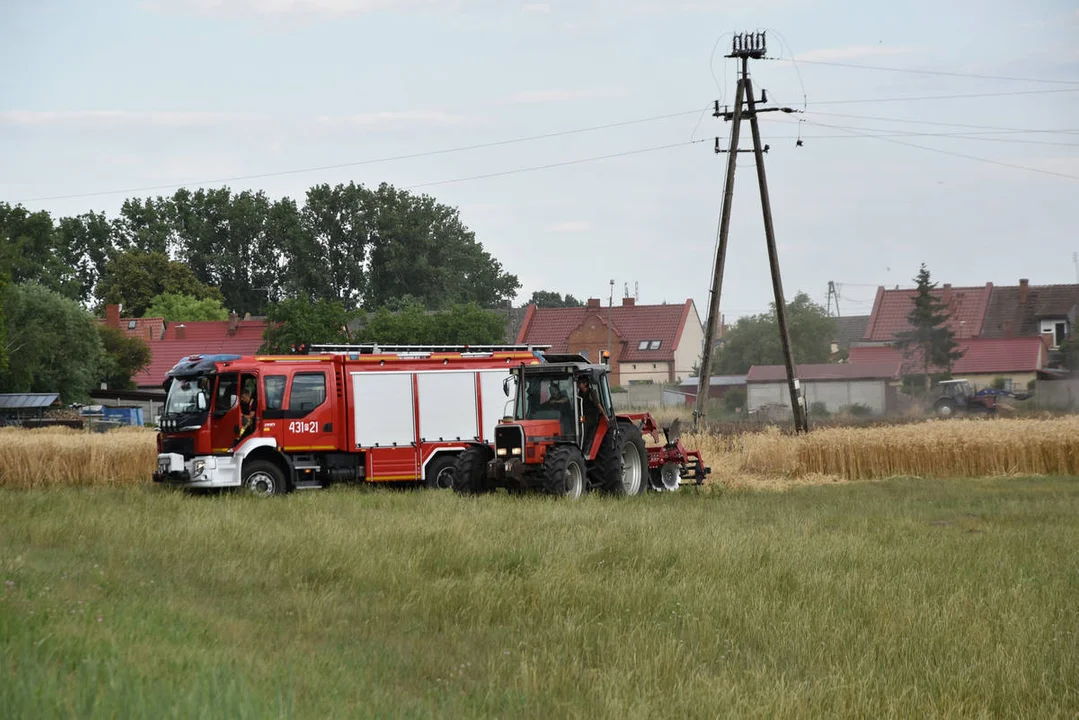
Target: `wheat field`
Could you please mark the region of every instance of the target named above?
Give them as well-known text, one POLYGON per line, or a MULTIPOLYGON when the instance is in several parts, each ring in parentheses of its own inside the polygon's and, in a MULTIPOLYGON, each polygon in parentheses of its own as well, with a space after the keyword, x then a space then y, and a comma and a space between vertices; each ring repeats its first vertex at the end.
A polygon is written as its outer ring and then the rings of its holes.
MULTIPOLYGON (((800 437, 782 433, 775 426, 761 432, 727 435, 686 433, 683 437, 685 447, 699 449, 712 470, 708 484, 727 488, 784 489, 799 485, 869 480, 900 476, 931 477, 985 477, 1023 475, 1079 475, 1079 415, 1039 419, 968 419, 934 420, 897 426, 818 429, 800 437)), ((141 428, 124 428, 103 433, 89 433, 63 428, 30 429, 0 428, 0 487, 29 489, 56 486, 109 486, 147 483, 155 467, 155 431, 141 428)))

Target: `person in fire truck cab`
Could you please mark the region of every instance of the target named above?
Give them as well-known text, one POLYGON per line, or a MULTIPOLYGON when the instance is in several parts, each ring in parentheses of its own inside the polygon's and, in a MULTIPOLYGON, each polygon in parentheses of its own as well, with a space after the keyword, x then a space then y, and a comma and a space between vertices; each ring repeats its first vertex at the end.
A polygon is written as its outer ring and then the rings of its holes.
POLYGON ((244 438, 253 432, 255 425, 255 414, 256 404, 250 387, 245 387, 241 392, 239 400, 240 410, 240 432, 237 438, 237 444, 244 438))

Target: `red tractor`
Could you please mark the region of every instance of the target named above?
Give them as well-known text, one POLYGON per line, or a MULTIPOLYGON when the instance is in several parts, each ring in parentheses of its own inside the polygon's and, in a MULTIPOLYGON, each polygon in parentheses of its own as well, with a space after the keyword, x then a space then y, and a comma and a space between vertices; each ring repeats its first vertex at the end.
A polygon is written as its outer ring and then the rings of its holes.
POLYGON ((658 440, 658 426, 649 414, 616 415, 608 383, 609 366, 591 363, 579 355, 546 356, 543 363, 517 366, 502 385, 506 395, 513 397, 513 410, 495 427, 493 452, 488 445, 474 444, 461 453, 456 464, 454 491, 463 494, 482 494, 503 486, 513 492, 535 490, 574 499, 591 490, 622 496, 638 495, 649 489, 674 490, 685 479, 700 485, 709 471, 703 464, 699 452, 684 450, 675 430, 667 432, 668 442, 660 447, 646 448, 643 432, 658 440))

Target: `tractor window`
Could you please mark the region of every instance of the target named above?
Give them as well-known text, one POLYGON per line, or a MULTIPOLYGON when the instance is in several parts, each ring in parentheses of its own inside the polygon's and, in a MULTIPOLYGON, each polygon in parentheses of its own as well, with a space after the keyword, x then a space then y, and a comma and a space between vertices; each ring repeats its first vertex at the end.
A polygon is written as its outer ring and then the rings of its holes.
POLYGON ((555 377, 533 376, 526 379, 523 396, 524 402, 524 407, 521 415, 523 419, 561 419, 564 414, 572 415, 571 380, 567 377, 555 377))

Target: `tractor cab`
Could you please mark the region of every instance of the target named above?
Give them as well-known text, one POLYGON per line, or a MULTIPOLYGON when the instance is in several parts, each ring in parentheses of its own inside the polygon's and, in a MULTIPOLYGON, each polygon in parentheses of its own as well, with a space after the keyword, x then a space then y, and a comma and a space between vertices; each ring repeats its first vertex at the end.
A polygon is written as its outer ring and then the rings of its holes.
POLYGON ((529 435, 549 437, 554 441, 572 443, 590 456, 591 441, 600 422, 614 415, 606 367, 579 363, 560 363, 553 364, 522 366, 515 370, 517 392, 514 402, 513 421, 525 428, 529 435))

